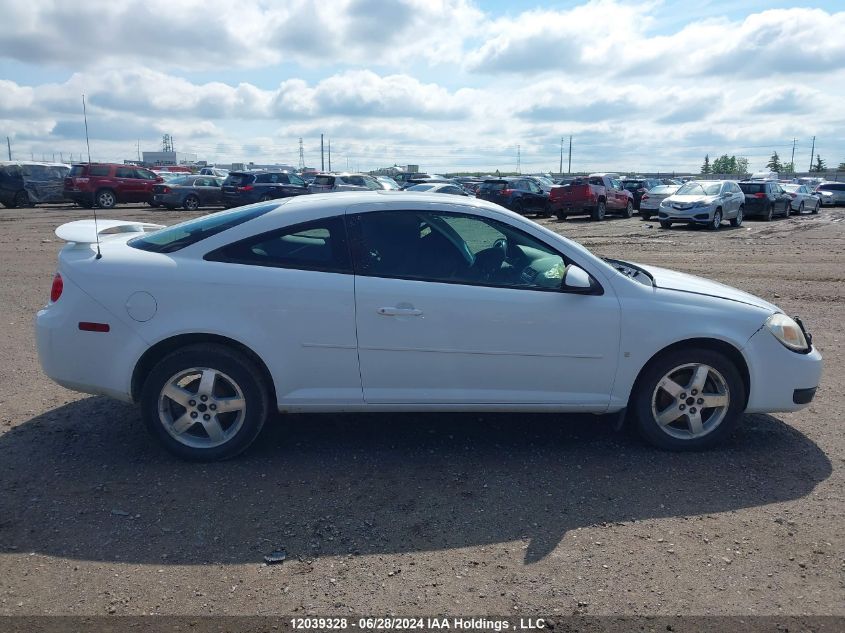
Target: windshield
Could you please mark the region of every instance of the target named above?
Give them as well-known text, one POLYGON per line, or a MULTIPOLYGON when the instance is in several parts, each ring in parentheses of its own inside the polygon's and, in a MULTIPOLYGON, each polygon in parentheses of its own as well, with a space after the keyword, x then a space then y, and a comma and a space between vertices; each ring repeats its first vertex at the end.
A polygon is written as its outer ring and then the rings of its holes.
POLYGON ((159 253, 171 253, 238 225, 263 215, 277 208, 280 205, 276 202, 271 204, 251 205, 209 215, 191 220, 130 240, 128 245, 141 250, 159 253))
POLYGON ((719 182, 706 183, 692 182, 688 182, 679 188, 675 195, 718 195, 721 188, 721 183, 719 182))

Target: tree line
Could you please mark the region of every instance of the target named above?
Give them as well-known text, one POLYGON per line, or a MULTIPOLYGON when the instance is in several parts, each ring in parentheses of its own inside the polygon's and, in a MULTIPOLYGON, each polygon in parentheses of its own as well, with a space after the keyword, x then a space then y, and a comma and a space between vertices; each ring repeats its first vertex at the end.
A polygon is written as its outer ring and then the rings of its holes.
MULTIPOLYGON (((711 161, 707 153, 699 173, 704 174, 748 174, 748 158, 732 156, 725 154, 711 161)), ((765 166, 771 172, 793 173, 796 171, 793 162, 782 162, 777 152, 775 150, 765 166)), ((824 172, 828 170, 828 166, 817 152, 815 161, 811 167, 810 172, 824 172)), ((845 162, 841 162, 835 170, 839 171, 845 171, 845 162)))

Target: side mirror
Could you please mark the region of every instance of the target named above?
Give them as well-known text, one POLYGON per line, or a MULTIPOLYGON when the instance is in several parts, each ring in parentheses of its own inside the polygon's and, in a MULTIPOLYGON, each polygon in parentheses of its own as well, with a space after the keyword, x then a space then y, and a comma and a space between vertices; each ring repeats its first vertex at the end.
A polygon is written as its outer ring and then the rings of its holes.
POLYGON ((561 288, 566 291, 581 292, 587 292, 592 290, 592 282, 589 274, 580 267, 570 264, 565 269, 561 288))

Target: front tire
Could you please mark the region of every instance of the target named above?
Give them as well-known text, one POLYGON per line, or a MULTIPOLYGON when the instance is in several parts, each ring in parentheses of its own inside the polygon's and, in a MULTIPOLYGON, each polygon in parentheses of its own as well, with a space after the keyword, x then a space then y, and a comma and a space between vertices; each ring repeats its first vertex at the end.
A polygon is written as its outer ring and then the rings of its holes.
POLYGON ((818 214, 821 204, 821 203, 822 202, 818 201, 815 207, 812 211, 812 214, 818 214))
POLYGON ((709 230, 715 231, 719 229, 721 225, 722 219, 722 212, 719 208, 714 213, 713 218, 711 222, 708 226, 709 230))
POLYGON ((767 222, 771 221, 773 216, 774 209, 774 205, 770 205, 767 209, 766 213, 763 217, 763 220, 767 222))
POLYGON ((626 207, 622 215, 626 218, 630 218, 633 216, 633 212, 634 210, 632 202, 629 200, 626 205, 626 207))
POLYGON ((798 215, 803 215, 805 206, 803 201, 799 204, 799 208, 797 212, 798 215))
POLYGON ((635 385, 631 403, 640 435, 650 443, 662 449, 680 451, 705 449, 718 444, 735 428, 745 407, 745 392, 743 383, 737 367, 722 354, 708 349, 691 348, 672 351, 658 356, 645 367, 635 385))
POLYGON ((174 455, 187 461, 214 461, 232 458, 248 448, 258 436, 271 411, 270 391, 260 370, 254 362, 238 351, 219 344, 188 345, 167 355, 152 370, 145 380, 141 395, 142 416, 149 431, 174 455))
POLYGON ((200 204, 199 198, 194 195, 188 195, 183 202, 183 208, 189 211, 195 211, 199 208, 200 204))
POLYGON ((642 209, 638 212, 643 220, 648 221, 651 219, 652 215, 650 212, 644 211, 642 209))

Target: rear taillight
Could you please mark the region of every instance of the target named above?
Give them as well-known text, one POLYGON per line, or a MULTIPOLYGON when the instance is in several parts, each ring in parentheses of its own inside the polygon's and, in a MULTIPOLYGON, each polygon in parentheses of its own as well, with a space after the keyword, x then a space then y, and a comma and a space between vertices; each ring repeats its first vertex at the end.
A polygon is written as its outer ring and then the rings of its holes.
POLYGON ((53 279, 50 294, 50 302, 57 302, 61 296, 63 291, 63 280, 60 274, 56 273, 53 279))
POLYGON ((251 185, 247 185, 245 186, 237 187, 237 191, 249 191, 253 189, 253 186, 251 185))
POLYGON ((512 189, 502 189, 500 193, 502 194, 500 195, 508 196, 512 195, 514 192, 514 190, 512 189))
POLYGON ((754 196, 756 198, 765 198, 767 197, 765 193, 755 193, 754 196))
POLYGON ((108 323, 86 322, 79 322, 78 326, 79 330, 84 331, 106 333, 110 332, 110 327, 108 323))
POLYGON ((168 187, 166 186, 162 188, 162 193, 170 193, 171 191, 172 190, 168 187))
POLYGON ((644 193, 641 198, 641 200, 645 200, 649 198, 649 196, 645 193, 644 193))

